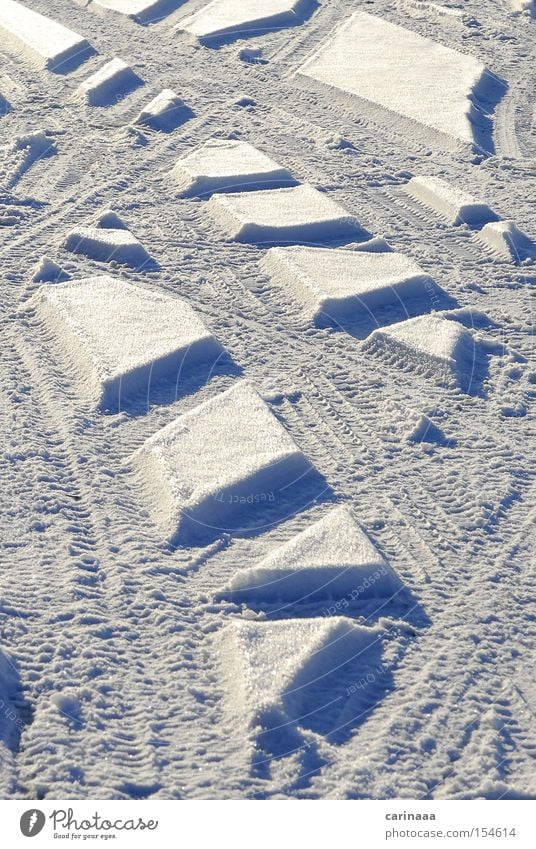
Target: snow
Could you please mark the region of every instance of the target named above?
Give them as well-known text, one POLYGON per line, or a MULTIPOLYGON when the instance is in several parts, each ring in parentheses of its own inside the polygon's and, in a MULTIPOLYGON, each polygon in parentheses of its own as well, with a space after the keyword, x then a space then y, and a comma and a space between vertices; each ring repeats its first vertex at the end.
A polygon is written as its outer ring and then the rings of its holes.
POLYGON ((127 16, 140 23, 146 24, 158 20, 162 13, 165 14, 167 7, 169 7, 169 0, 90 0, 90 8, 94 7, 109 11, 116 12, 127 16))
POLYGON ((144 247, 132 233, 125 229, 114 229, 101 227, 77 227, 70 232, 65 243, 65 248, 72 252, 84 255, 95 260, 105 262, 115 262, 138 268, 151 262, 151 258, 144 247))
POLYGON ((481 226, 487 222, 495 220, 497 216, 486 203, 477 200, 463 189, 452 185, 440 178, 432 176, 419 176, 411 178, 405 188, 409 194, 424 205, 443 217, 452 225, 466 224, 470 226, 481 226))
POLYGON ((32 282, 60 282, 68 279, 68 276, 64 271, 56 262, 45 256, 43 256, 36 267, 32 277, 32 282))
POLYGON ((461 141, 470 143, 474 141, 474 131, 472 121, 474 110, 471 100, 486 71, 484 64, 471 56, 446 47, 401 26, 364 12, 355 12, 299 69, 298 74, 375 104, 461 141))
POLYGON ((143 84, 143 80, 135 73, 129 65, 119 58, 115 57, 88 78, 82 82, 78 88, 78 95, 90 106, 109 106, 129 93, 134 89, 143 84))
POLYGON ((534 0, 510 0, 510 4, 513 11, 517 13, 521 13, 526 12, 535 16, 536 16, 536 5, 534 0))
POLYGON ((456 322, 434 314, 420 316, 373 331, 365 343, 365 349, 372 352, 380 352, 396 365, 406 365, 426 373, 439 373, 446 382, 459 382, 473 369, 475 354, 475 344, 471 332, 456 322))
MULTIPOLYGON (((0 360, 0 467, 1 651, 10 667, 7 681, 0 658, 0 795, 29 813, 53 800, 81 800, 93 812, 106 800, 145 802, 185 799, 386 800, 408 810, 409 800, 536 798, 535 740, 534 576, 534 308, 536 216, 534 22, 504 2, 450 0, 443 15, 430 4, 318 1, 295 27, 231 33, 217 44, 201 44, 173 27, 211 0, 168 0, 149 27, 83 0, 19 0, 89 40, 98 53, 71 73, 51 73, 1 34, 0 91, 12 110, 0 117, 0 230, 2 261, 0 360), (334 263, 390 251, 413 262, 438 285, 424 296, 360 308, 327 327, 299 295, 301 274, 283 284, 265 273, 271 247, 289 237, 285 223, 272 244, 234 242, 210 215, 210 199, 196 195, 180 200, 170 173, 177 163, 213 138, 246 142, 357 219, 367 232, 326 239, 292 235, 292 243, 334 263), (452 49, 441 84, 467 89, 457 61, 465 53, 505 80, 474 89, 475 134, 485 125, 491 155, 370 101, 295 72, 360 10, 371 12, 414 33, 452 49), (401 592, 372 598, 386 578, 342 595, 266 600, 255 590, 224 592, 344 504, 393 572, 401 592), (352 626, 378 627, 379 642, 307 688, 306 712, 283 695, 286 664, 293 661, 295 623, 330 625, 335 615, 352 626), (431 175, 485 203, 532 239, 516 260, 489 245, 475 224, 453 226, 404 190, 414 175, 431 175), (244 699, 244 654, 222 649, 238 620, 258 630, 281 628, 278 654, 266 652, 257 682, 275 697, 254 729, 255 699, 244 699), (85 227, 132 232, 155 262, 136 268, 65 251, 67 234, 85 227), (262 412, 306 474, 290 476, 287 460, 262 472, 263 426, 255 415, 231 415, 224 394, 245 379, 259 396, 262 412), (77 86, 116 55, 146 82, 110 109, 86 107, 77 86), (107 294, 90 290, 76 314, 95 333, 81 336, 46 299, 62 287, 61 271, 81 300, 88 277, 108 274, 107 294), (196 113, 161 127, 135 121, 156 95, 169 87, 196 113), (188 426, 161 461, 130 464, 132 456, 185 415, 188 426), (169 481, 188 483, 207 473, 201 526, 183 519, 181 507, 196 495, 174 496, 169 481), (187 304, 204 327, 189 359, 166 368, 192 327, 176 303, 187 304), (435 358, 444 331, 439 318, 467 340, 467 354, 435 358), (141 293, 131 310, 106 307, 118 283, 141 293), (387 339, 408 317, 423 317, 412 340, 387 339), (236 469, 244 488, 216 490, 236 469), (138 375, 125 396, 122 366, 138 375), (383 341, 366 339, 374 329, 383 331, 383 341)), ((349 84, 364 60, 356 50, 344 70, 349 84)), ((410 71, 392 85, 393 100, 400 97, 410 71)), ((260 193, 268 215, 274 200, 268 188, 260 193)), ((243 840, 256 841, 259 830, 242 828, 243 840)), ((430 102, 430 114, 443 114, 439 99, 430 102)), ((389 60, 400 71, 395 44, 389 60)))
POLYGON ((128 226, 118 213, 112 209, 105 209, 98 213, 95 219, 95 227, 100 228, 114 230, 128 230, 128 226))
POLYGON ((165 132, 170 131, 192 114, 180 97, 171 89, 165 88, 148 103, 144 106, 133 123, 147 126, 157 130, 161 130, 165 132))
POLYGON ((68 70, 84 61, 94 51, 86 39, 55 21, 34 11, 14 0, 2 0, 0 7, 0 32, 5 47, 21 53, 40 68, 58 72, 68 70))
POLYGON ((342 239, 361 233, 362 229, 357 219, 325 194, 309 185, 301 185, 296 187, 232 194, 214 194, 207 203, 206 209, 231 239, 242 242, 276 242, 311 241, 331 239, 342 239))
POLYGON ((302 722, 310 713, 323 707, 322 701, 318 705, 317 684, 337 670, 340 675, 344 667, 352 663, 358 668, 366 658, 367 653, 381 638, 381 629, 356 625, 343 617, 300 619, 263 623, 244 621, 233 622, 221 635, 220 659, 223 666, 228 671, 228 700, 233 714, 242 717, 248 727, 278 728, 288 722, 302 722))
POLYGON ((297 602, 346 596, 352 599, 361 599, 389 597, 400 589, 399 581, 357 522, 351 510, 344 505, 331 510, 322 518, 278 548, 257 564, 236 572, 222 592, 226 595, 231 595, 241 600, 297 602))
POLYGON ((501 220, 488 223, 478 232, 478 238, 488 247, 499 256, 517 262, 529 256, 536 257, 536 246, 528 236, 511 220, 501 220))
POLYGON ((277 490, 297 480, 311 466, 292 438, 278 422, 259 395, 247 381, 239 381, 231 388, 180 416, 150 438, 132 457, 132 466, 136 471, 153 519, 166 539, 171 542, 199 539, 224 531, 239 532, 251 512, 255 521, 261 521, 267 505, 275 500, 277 490))
POLYGON ((211 39, 231 34, 243 37, 265 30, 282 27, 300 22, 300 14, 305 11, 310 4, 309 0, 213 0, 177 24, 177 29, 188 33, 200 39, 211 39))
POLYGON ((0 189, 5 190, 12 188, 31 166, 38 162, 57 153, 57 146, 55 138, 43 131, 35 131, 26 135, 15 138, 10 142, 0 147, 0 189))
POLYGON ((213 192, 236 191, 247 187, 258 188, 275 187, 295 182, 289 172, 262 152, 247 142, 214 138, 178 161, 171 172, 171 178, 177 185, 181 196, 198 195, 206 196, 213 192))
POLYGON ((102 409, 117 410, 131 397, 144 395, 147 399, 152 381, 164 379, 176 380, 183 371, 199 363, 213 361, 221 355, 222 349, 189 305, 177 298, 147 289, 113 277, 101 276, 41 287, 28 303, 49 335, 51 345, 70 374, 82 399, 102 409))
POLYGON ((306 314, 314 320, 335 321, 353 314, 369 313, 378 307, 390 304, 399 304, 407 298, 422 297, 435 288, 434 281, 410 257, 393 252, 383 253, 326 249, 292 246, 272 248, 266 254, 261 267, 269 276, 302 303, 306 314))

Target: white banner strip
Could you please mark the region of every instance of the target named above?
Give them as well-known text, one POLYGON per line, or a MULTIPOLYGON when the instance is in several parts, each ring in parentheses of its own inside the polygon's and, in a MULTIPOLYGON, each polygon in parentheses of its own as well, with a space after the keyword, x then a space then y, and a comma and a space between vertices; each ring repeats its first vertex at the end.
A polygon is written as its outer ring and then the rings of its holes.
POLYGON ((226 801, 143 801, 0 801, 2 829, 1 842, 6 848, 63 846, 69 844, 123 847, 182 847, 193 849, 225 845, 237 849, 319 849, 338 845, 350 849, 375 849, 379 847, 406 847, 412 849, 439 847, 458 849, 465 847, 515 847, 519 849, 532 849, 536 844, 534 833, 536 811, 534 801, 440 801, 434 802, 394 801, 273 801, 268 808, 263 801, 234 800, 226 801))

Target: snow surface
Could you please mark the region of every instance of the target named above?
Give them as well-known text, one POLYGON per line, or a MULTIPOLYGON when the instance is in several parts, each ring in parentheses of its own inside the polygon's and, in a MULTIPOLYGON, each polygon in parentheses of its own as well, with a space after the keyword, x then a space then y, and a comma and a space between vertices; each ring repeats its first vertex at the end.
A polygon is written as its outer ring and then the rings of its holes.
POLYGON ((180 159, 171 172, 171 178, 177 185, 181 196, 198 195, 206 196, 214 192, 242 190, 246 187, 257 188, 275 187, 295 182, 289 172, 262 152, 246 142, 234 140, 218 139, 210 139, 200 148, 180 159))
POLYGON ((134 123, 148 126, 158 130, 166 131, 170 131, 176 127, 180 122, 190 116, 190 111, 183 101, 172 89, 164 89, 148 103, 143 108, 138 115, 134 123))
POLYGON ((0 7, 0 30, 5 46, 15 51, 20 52, 39 67, 52 71, 62 72, 85 60, 94 51, 86 39, 57 22, 41 14, 14 0, 2 0, 0 7))
POLYGON ((422 297, 436 288, 433 280, 410 258, 394 252, 375 253, 292 246, 269 249, 260 267, 275 281, 284 287, 300 301, 311 318, 336 321, 355 313, 371 314, 375 308, 390 304, 400 304, 407 298, 422 297))
POLYGON ((276 498, 276 491, 296 481, 306 472, 310 465, 291 437, 277 421, 262 399, 247 381, 240 381, 230 389, 186 413, 152 436, 132 458, 132 465, 138 472, 153 519, 169 541, 202 538, 224 530, 239 531, 249 511, 257 522, 262 521, 262 510, 276 498))
POLYGON ((111 229, 113 228, 102 227, 78 227, 70 232, 65 243, 65 248, 72 252, 82 254, 99 261, 108 262, 116 262, 138 268, 150 262, 150 256, 139 240, 129 231, 125 229, 111 229))
POLYGON ((327 513, 324 517, 297 535, 257 564, 236 573, 224 589, 224 594, 231 594, 239 600, 249 599, 275 601, 310 601, 314 599, 336 598, 347 595, 351 598, 375 598, 388 597, 400 590, 399 581, 357 522, 348 507, 341 506, 327 513))
POLYGON ((533 0, 510 0, 510 4, 514 12, 527 12, 531 14, 536 15, 536 6, 533 0))
POLYGON ((120 409, 130 396, 148 395, 152 381, 166 378, 178 381, 182 372, 201 362, 212 362, 221 355, 222 349, 189 305, 177 298, 164 295, 109 276, 102 276, 41 287, 28 303, 50 335, 51 344, 72 376, 82 397, 103 409, 120 409))
POLYGON ((474 142, 474 132, 471 120, 474 111, 471 98, 486 71, 485 65, 472 56, 453 50, 398 25, 364 12, 356 12, 299 69, 298 73, 324 84, 373 102, 389 110, 465 142, 474 142))
POLYGON ((297 187, 231 194, 214 194, 207 203, 207 210, 231 239, 242 242, 278 242, 313 241, 357 236, 362 230, 357 219, 325 194, 309 185, 301 185, 297 187))
POLYGON ((518 262, 528 255, 536 256, 536 246, 528 236, 511 220, 501 220, 488 223, 481 229, 478 235, 479 239, 488 247, 503 258, 518 262))
POLYGON ((68 278, 68 276, 61 267, 61 266, 46 256, 43 256, 37 265, 32 276, 32 282, 61 282, 68 278))
POLYGON ((89 0, 90 8, 102 9, 108 11, 117 12, 133 19, 140 23, 146 24, 156 20, 164 13, 169 6, 169 0, 89 0))
POLYGON ((487 222, 495 220, 497 216, 486 203, 479 201, 464 190, 440 178, 431 176, 418 176, 411 178, 406 187, 406 191, 413 197, 440 215, 453 225, 466 224, 472 226, 481 226, 487 222))
POLYGON ((91 106, 108 106, 112 104, 119 98, 124 96, 139 86, 143 85, 143 81, 132 69, 129 65, 119 58, 115 57, 88 78, 81 83, 78 89, 78 95, 82 98, 91 106))
POLYGON ((268 728, 279 727, 287 721, 299 722, 317 707, 314 688, 323 678, 353 662, 359 667, 370 648, 381 639, 381 630, 353 624, 343 617, 308 620, 298 619, 281 622, 261 623, 242 621, 233 622, 222 635, 220 651, 224 668, 229 670, 229 701, 233 712, 242 716, 249 727, 261 726, 268 728))
MULTIPOLYGON (((498 98, 477 87, 492 156, 336 86, 325 87, 295 72, 365 5, 343 0, 320 2, 291 27, 233 33, 206 48, 174 29, 182 19, 208 6, 205 0, 169 1, 150 27, 77 0, 20 0, 26 9, 44 14, 89 40, 98 53, 71 73, 52 74, 0 31, 0 224, 2 331, 0 335, 0 657, 0 701, 0 795, 27 811, 55 800, 243 799, 292 800, 413 800, 536 799, 534 619, 534 303, 535 261, 528 249, 518 263, 487 246, 475 227, 453 226, 404 191, 412 175, 433 175, 485 202, 532 238, 536 238, 534 100, 536 44, 532 19, 495 0, 456 2, 461 17, 381 0, 366 10, 423 38, 451 49, 431 114, 443 115, 442 96, 459 79, 459 55, 469 54, 494 74, 498 98), (263 272, 268 246, 225 239, 204 198, 177 198, 169 175, 176 163, 212 138, 246 141, 357 218, 370 234, 293 242, 334 256, 388 251, 412 260, 441 287, 327 327, 309 319, 295 288, 279 285, 263 272), (198 434, 196 409, 221 400, 242 378, 249 382, 278 439, 289 438, 311 468, 289 486, 258 481, 237 495, 236 514, 221 521, 208 500, 206 536, 184 526, 176 545, 170 546, 144 493, 144 474, 129 459, 176 421, 193 426, 175 444, 186 482, 202 468, 215 486, 257 450, 258 418, 208 414, 198 434), (235 578, 267 561, 343 504, 347 506, 399 581, 400 592, 378 598, 360 593, 277 601, 220 593, 235 578), (53 310, 30 301, 62 286, 47 259, 63 270, 74 290, 96 274, 113 274, 106 291, 122 281, 157 299, 131 309, 122 326, 108 305, 111 294, 89 297, 79 322, 93 325, 113 376, 125 350, 144 363, 140 346, 152 338, 148 362, 162 353, 162 339, 177 349, 191 324, 172 320, 170 302, 181 300, 218 341, 213 356, 139 382, 140 392, 103 408, 88 352, 53 310), (299 642, 294 624, 328 627, 340 616, 350 626, 378 628, 377 637, 349 664, 321 663, 327 674, 307 687, 306 712, 285 699, 286 666, 299 642), (473 336, 476 373, 465 389, 447 364, 393 340, 371 351, 365 338, 375 329, 396 331, 396 321, 432 313, 473 336), (63 247, 68 232, 85 226, 133 232, 155 262, 140 269, 107 266, 63 247), (278 626, 278 652, 263 654, 263 686, 274 693, 274 713, 244 695, 243 652, 223 650, 238 622, 259 632, 278 626), (79 84, 116 55, 144 78, 145 84, 107 109, 88 108, 76 93, 79 84), (163 131, 135 119, 153 97, 170 88, 196 113, 163 131)), ((349 83, 361 61, 355 52, 344 71, 349 83)), ((168 498, 173 470, 153 496, 168 498)), ((406 79, 400 76, 392 96, 400 99, 406 79)), ((426 320, 423 337, 442 336, 426 320)), ((388 60, 397 68, 397 42, 388 60)))
POLYGON ((475 345, 471 332, 457 322, 435 315, 423 315, 375 331, 367 338, 366 349, 376 352, 381 352, 402 365, 408 365, 422 371, 437 372, 447 380, 451 377, 458 381, 471 372, 474 363, 475 345))
POLYGON ((177 29, 188 33, 202 40, 232 34, 236 34, 243 37, 276 27, 281 27, 300 22, 299 16, 310 4, 309 0, 212 0, 198 11, 180 21, 177 25, 177 29))

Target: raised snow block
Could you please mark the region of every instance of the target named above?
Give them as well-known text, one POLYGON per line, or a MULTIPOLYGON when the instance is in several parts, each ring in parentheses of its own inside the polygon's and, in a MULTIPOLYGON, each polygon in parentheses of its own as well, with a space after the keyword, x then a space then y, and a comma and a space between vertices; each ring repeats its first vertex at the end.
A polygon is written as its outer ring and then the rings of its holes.
POLYGON ((127 230, 129 229, 127 225, 119 215, 119 214, 112 209, 105 209, 98 213, 95 219, 95 227, 100 228, 114 230, 127 230))
POLYGON ((365 340, 364 349, 374 353, 380 353, 391 363, 429 375, 439 377, 448 385, 464 386, 474 370, 476 353, 474 337, 467 329, 455 321, 432 314, 417 317, 376 330, 365 340))
POLYGON ((35 268, 32 278, 32 282, 52 282, 54 283, 64 281, 70 277, 59 265, 44 255, 35 268))
POLYGON ((355 12, 301 67, 297 73, 330 87, 337 89, 350 97, 354 96, 459 140, 470 143, 475 140, 473 120, 477 115, 473 101, 486 73, 486 67, 474 57, 446 47, 405 28, 364 12, 355 12))
POLYGON ((283 185, 296 184, 290 173, 267 156, 248 143, 240 141, 219 139, 211 139, 201 147, 179 160, 171 172, 171 177, 177 185, 181 196, 200 195, 208 195, 215 191, 222 192, 238 191, 246 188, 274 188, 283 185))
POLYGON ((536 4, 535 0, 510 0, 510 4, 511 8, 514 13, 525 13, 529 16, 536 17, 536 4))
POLYGON ((55 21, 34 11, 15 0, 0 0, 0 34, 2 38, 2 46, 24 56, 39 68, 57 72, 67 72, 80 64, 95 52, 86 39, 55 21))
POLYGON ((234 36, 242 38, 258 34, 264 31, 300 23, 300 15, 306 14, 309 8, 315 4, 308 0, 212 0, 212 1, 178 23, 176 29, 187 33, 202 41, 214 40, 227 36, 234 36))
POLYGON ((110 106, 139 86, 143 84, 143 80, 133 71, 131 67, 122 60, 116 57, 107 63, 95 73, 81 83, 77 91, 79 96, 83 98, 89 106, 110 106))
POLYGON ((421 297, 438 289, 433 279, 420 268, 414 261, 402 254, 391 252, 381 253, 291 246, 271 248, 260 263, 263 270, 279 285, 283 287, 302 304, 308 316, 318 322, 338 322, 352 315, 368 314, 376 308, 391 304, 400 304, 406 298, 421 297))
POLYGON ((320 617, 312 619, 294 619, 271 622, 235 621, 220 633, 220 661, 226 675, 231 710, 251 729, 282 729, 287 723, 307 725, 311 713, 324 710, 333 702, 333 693, 322 692, 323 681, 327 692, 333 675, 343 676, 349 667, 356 672, 367 665, 368 654, 376 654, 382 634, 380 628, 357 625, 343 617, 320 617))
POLYGON ((269 501, 275 499, 274 491, 294 482, 311 468, 309 462, 248 381, 239 381, 230 389, 179 417, 149 439, 132 457, 132 466, 138 474, 152 516, 169 542, 201 540, 222 532, 239 531, 262 517, 269 501))
POLYGON ((214 194, 207 203, 207 209, 230 238, 240 242, 265 243, 288 243, 305 240, 309 242, 350 238, 363 233, 358 220, 325 194, 308 185, 301 185, 296 187, 272 190, 231 194, 214 194))
POLYGON ((145 106, 140 112, 134 122, 135 124, 147 126, 153 129, 165 132, 170 132, 188 119, 193 116, 193 112, 173 90, 169 89, 164 89, 145 106))
POLYGON ((164 16, 173 8, 169 0, 92 0, 90 8, 115 12, 124 15, 141 24, 147 24, 157 20, 164 16))
POLYGON ((41 287, 29 302, 48 332, 51 344, 62 362, 72 375, 82 397, 101 409, 113 411, 120 410, 125 399, 149 394, 151 382, 162 379, 174 380, 187 369, 202 363, 210 363, 222 355, 222 348, 188 304, 177 298, 107 276, 99 276, 41 287))
POLYGON ((536 246, 533 241, 510 220, 501 220, 486 224, 478 234, 478 238, 495 253, 504 258, 517 263, 528 257, 536 257, 536 246))
POLYGON ((95 260, 105 262, 115 262, 128 265, 134 268, 139 268, 152 262, 151 258, 141 243, 128 229, 113 229, 106 227, 79 227, 71 231, 66 240, 65 247, 69 251, 84 255, 95 260))
POLYGON ((466 224, 471 227, 480 226, 487 222, 497 220, 498 217, 486 203, 479 201, 463 190, 453 186, 443 179, 432 176, 418 176, 411 179, 404 189, 414 198, 444 218, 452 225, 466 224))
POLYGON ((314 600, 345 597, 355 600, 375 598, 388 598, 400 590, 400 582, 358 523, 348 507, 342 506, 332 510, 321 519, 299 534, 254 566, 238 571, 224 589, 223 594, 242 599, 248 598, 257 601, 309 602, 314 600))

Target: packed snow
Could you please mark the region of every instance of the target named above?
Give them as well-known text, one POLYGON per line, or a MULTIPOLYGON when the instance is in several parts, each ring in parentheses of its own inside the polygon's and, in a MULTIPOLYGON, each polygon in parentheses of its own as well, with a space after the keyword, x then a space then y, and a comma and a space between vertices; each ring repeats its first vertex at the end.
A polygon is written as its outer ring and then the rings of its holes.
POLYGON ((174 129, 185 120, 190 117, 192 113, 183 101, 172 89, 164 89, 148 103, 142 109, 136 118, 134 123, 148 126, 154 129, 168 132, 174 129))
POLYGON ((198 149, 188 154, 177 162, 170 175, 182 196, 196 195, 207 196, 214 192, 239 191, 248 187, 259 189, 269 187, 273 188, 291 184, 295 182, 288 170, 278 164, 265 154, 247 142, 214 138, 208 141, 198 149))
POLYGON ((37 265, 32 276, 32 282, 61 282, 67 279, 68 276, 59 264, 44 255, 37 265))
POLYGON ((213 4, 209 0, 0 0, 0 308, 0 425, 0 794, 29 814, 55 800, 148 800, 384 800, 396 809, 411 800, 536 799, 534 625, 534 304, 536 217, 534 78, 536 43, 530 8, 515 12, 512 0, 457 3, 311 1, 277 19, 274 2, 213 4), (108 65, 95 108, 78 89, 108 65), (193 18, 210 36, 180 31, 193 18), (114 56, 127 66, 124 88, 114 56))
MULTIPOLYGON (((312 711, 320 709, 318 685, 336 670, 342 675, 344 667, 353 663, 356 668, 356 678, 366 662, 366 655, 381 639, 381 630, 354 624, 342 616, 309 620, 299 619, 276 622, 259 623, 243 621, 234 622, 222 633, 220 653, 221 660, 228 675, 228 697, 230 709, 250 727, 275 728, 289 722, 305 721, 312 711)), ((330 697, 327 693, 324 697, 327 702, 330 697)))
POLYGON ((280 490, 298 481, 310 467, 309 462, 257 393, 247 381, 240 381, 233 387, 181 416, 151 437, 132 458, 132 466, 136 471, 153 519, 169 542, 204 539, 225 531, 240 532, 248 523, 262 527, 263 513, 267 506, 280 497, 280 490))
POLYGON ((109 263, 114 262, 131 266, 135 268, 139 268, 150 263, 151 259, 147 251, 138 239, 127 229, 111 229, 113 228, 102 227, 77 227, 69 233, 65 243, 65 248, 74 253, 82 254, 95 260, 109 263))
POLYGON ((355 12, 299 69, 299 74, 346 93, 374 103, 386 109, 469 144, 474 141, 473 117, 476 119, 472 99, 486 72, 485 66, 473 56, 453 50, 401 26, 364 12, 355 12))
POLYGON ((251 598, 255 600, 308 602, 314 599, 339 598, 346 595, 353 599, 389 597, 400 590, 400 583, 346 506, 342 506, 330 511, 321 519, 280 547, 259 563, 237 572, 224 589, 224 594, 229 594, 240 600, 251 598))
POLYGON ((297 23, 301 21, 299 17, 311 4, 310 0, 213 0, 177 24, 177 29, 190 34, 201 40, 212 39, 233 34, 242 37, 252 34, 297 23))
POLYGON ((101 10, 116 12, 124 15, 140 23, 145 24, 157 21, 169 8, 169 0, 89 0, 89 6, 97 10, 101 10))
POLYGON ((337 321, 354 314, 370 315, 378 307, 390 304, 401 304, 406 298, 423 297, 437 289, 436 284, 411 258, 394 252, 383 253, 340 250, 292 246, 272 248, 268 251, 261 265, 264 271, 278 284, 285 288, 303 304, 304 310, 313 320, 337 321))
POLYGON ((118 410, 133 396, 141 396, 149 400, 151 383, 165 378, 177 383, 184 372, 201 362, 212 363, 222 355, 222 348, 189 305, 177 298, 152 291, 116 278, 101 276, 42 287, 27 303, 50 336, 51 344, 74 381, 82 399, 103 409, 118 410))
POLYGON ((143 80, 135 73, 129 65, 119 58, 115 57, 88 78, 81 83, 78 89, 78 94, 90 106, 109 106, 116 102, 118 98, 123 97, 134 89, 143 84, 143 80))
POLYGON ((463 189, 452 185, 440 178, 431 176, 419 176, 411 178, 406 187, 406 192, 445 219, 452 225, 466 224, 470 226, 482 226, 487 222, 495 220, 497 216, 485 202, 479 201, 463 189))
POLYGON ((83 62, 94 51, 86 39, 56 21, 41 14, 14 0, 2 0, 0 7, 0 32, 6 47, 22 54, 39 67, 56 72, 63 72, 83 62))
POLYGON ((207 210, 231 239, 242 242, 257 242, 280 243, 302 241, 308 242, 356 237, 363 231, 357 219, 324 193, 309 185, 302 185, 298 187, 230 194, 214 194, 207 203, 207 210))
POLYGON ((423 315, 376 330, 369 336, 366 345, 367 350, 381 353, 392 361, 403 366, 408 366, 422 372, 435 373, 448 383, 459 382, 471 374, 474 367, 475 355, 475 341, 470 331, 457 322, 438 315, 423 315))
POLYGON ((528 257, 536 257, 536 244, 511 220, 492 221, 485 225, 478 234, 478 238, 495 253, 503 258, 519 262, 528 257))

